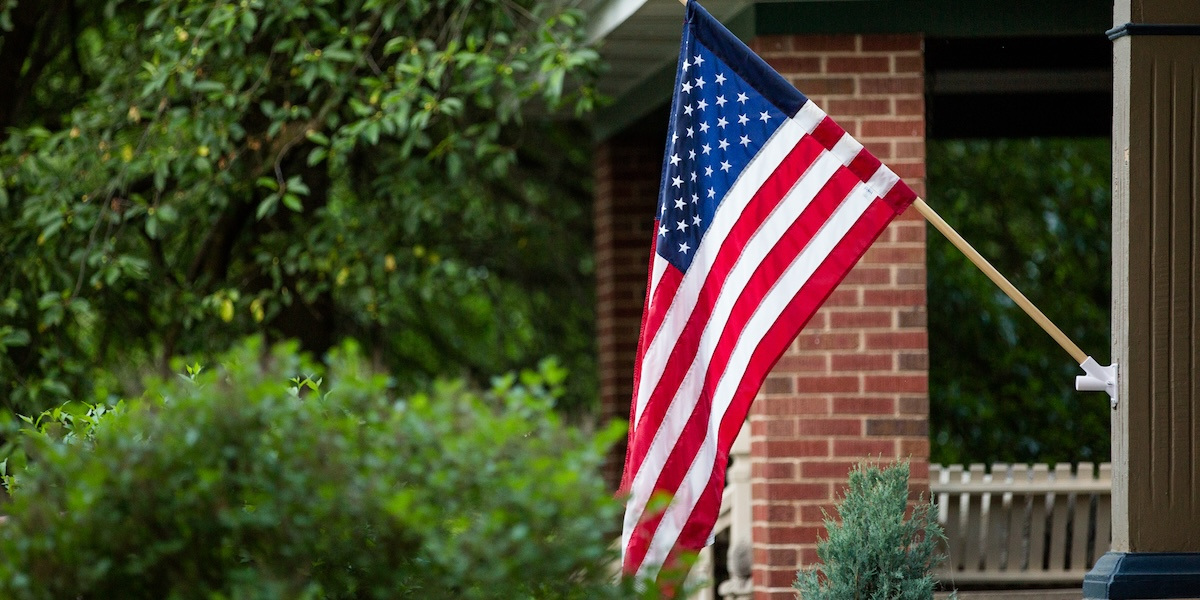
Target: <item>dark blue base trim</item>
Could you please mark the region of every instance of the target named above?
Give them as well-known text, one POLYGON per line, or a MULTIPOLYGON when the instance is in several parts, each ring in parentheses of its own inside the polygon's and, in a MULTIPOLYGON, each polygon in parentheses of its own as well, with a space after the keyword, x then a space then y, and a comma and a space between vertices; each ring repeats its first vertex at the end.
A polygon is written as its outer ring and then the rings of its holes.
POLYGON ((1113 41, 1128 35, 1177 36, 1200 36, 1200 24, 1161 24, 1127 23, 1105 31, 1108 38, 1113 41))
POLYGON ((1083 595, 1086 600, 1124 600, 1200 598, 1200 553, 1131 553, 1109 552, 1100 558, 1083 580, 1083 595))

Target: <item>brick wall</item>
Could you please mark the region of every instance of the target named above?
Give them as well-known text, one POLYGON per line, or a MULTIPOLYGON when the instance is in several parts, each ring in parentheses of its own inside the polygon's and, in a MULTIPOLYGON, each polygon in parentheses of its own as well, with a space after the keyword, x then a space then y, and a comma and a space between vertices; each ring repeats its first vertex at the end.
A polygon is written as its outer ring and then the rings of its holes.
MULTIPOLYGON (((594 211, 597 299, 597 344, 601 410, 604 420, 628 419, 632 390, 633 370, 642 307, 645 295, 654 206, 657 198, 666 122, 664 117, 661 131, 653 127, 650 133, 636 127, 599 144, 594 152, 594 211)), ((624 458, 624 442, 612 452, 605 466, 605 477, 613 490, 618 485, 624 458)))

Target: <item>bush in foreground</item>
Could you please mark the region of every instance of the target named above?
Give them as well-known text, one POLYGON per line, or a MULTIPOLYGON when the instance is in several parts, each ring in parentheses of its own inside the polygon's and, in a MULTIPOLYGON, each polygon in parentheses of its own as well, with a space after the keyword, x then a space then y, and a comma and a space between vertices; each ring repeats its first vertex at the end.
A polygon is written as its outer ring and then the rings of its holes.
POLYGON ((859 465, 850 472, 848 489, 838 508, 841 524, 827 516, 825 520, 828 537, 818 543, 818 555, 823 564, 811 570, 799 572, 795 586, 804 600, 931 600, 935 583, 931 572, 943 559, 937 543, 945 538, 937 518, 937 508, 931 503, 920 502, 913 508, 911 518, 907 518, 909 465, 898 463, 882 469, 873 465, 859 465))
POLYGON ((228 598, 232 599, 365 598, 601 598, 627 595, 611 578, 610 529, 621 511, 596 472, 606 447, 620 432, 608 431, 593 441, 556 421, 549 398, 564 376, 553 366, 501 380, 486 394, 446 382, 427 394, 390 400, 385 377, 369 373, 352 349, 334 357, 324 384, 288 347, 264 353, 252 343, 229 355, 218 368, 175 381, 154 383, 144 396, 69 437, 27 430, 17 449, 29 466, 16 472, 9 503, 0 507, 10 518, 0 529, 0 597, 21 599, 228 598))

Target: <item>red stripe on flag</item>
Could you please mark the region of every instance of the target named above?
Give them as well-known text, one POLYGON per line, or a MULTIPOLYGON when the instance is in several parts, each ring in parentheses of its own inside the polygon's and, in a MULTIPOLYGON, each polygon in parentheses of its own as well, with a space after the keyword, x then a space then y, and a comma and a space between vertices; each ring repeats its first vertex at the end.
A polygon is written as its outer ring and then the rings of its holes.
POLYGON ((883 200, 893 208, 895 214, 897 215, 903 212, 915 201, 916 195, 914 191, 901 180, 898 180, 885 196, 883 200))
POLYGON ((882 163, 878 159, 868 152, 859 152, 849 166, 850 170, 856 174, 863 182, 868 181, 880 167, 882 163))
POLYGON ((842 138, 845 132, 832 118, 825 116, 811 134, 815 138, 827 149, 832 149, 842 138))

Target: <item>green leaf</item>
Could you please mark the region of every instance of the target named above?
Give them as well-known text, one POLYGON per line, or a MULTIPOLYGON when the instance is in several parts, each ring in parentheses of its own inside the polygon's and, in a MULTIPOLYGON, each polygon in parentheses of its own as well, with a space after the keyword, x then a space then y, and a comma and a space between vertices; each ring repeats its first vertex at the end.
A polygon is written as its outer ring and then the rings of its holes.
POLYGON ((299 197, 294 194, 289 193, 284 195, 282 201, 285 206, 295 212, 301 212, 303 209, 303 205, 299 197))

